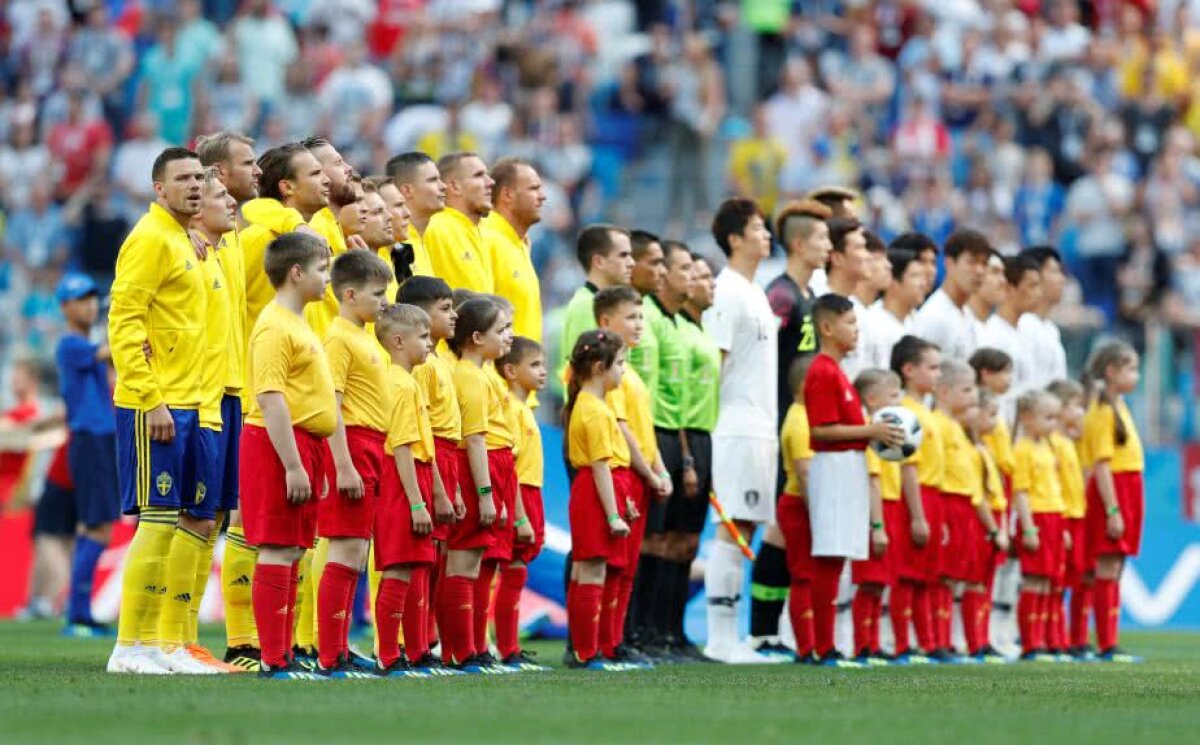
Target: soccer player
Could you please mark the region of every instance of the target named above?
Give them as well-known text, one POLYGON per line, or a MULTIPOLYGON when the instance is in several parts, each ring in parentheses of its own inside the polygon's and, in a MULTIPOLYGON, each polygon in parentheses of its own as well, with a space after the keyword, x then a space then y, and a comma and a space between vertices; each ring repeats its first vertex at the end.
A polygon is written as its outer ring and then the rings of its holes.
POLYGON ((1102 384, 1097 397, 1089 406, 1084 422, 1082 451, 1086 454, 1085 466, 1091 469, 1087 500, 1088 544, 1090 557, 1095 563, 1094 602, 1096 633, 1100 660, 1116 662, 1138 662, 1139 658, 1125 653, 1117 646, 1120 605, 1120 578, 1127 557, 1136 555, 1140 550, 1144 509, 1144 457, 1140 438, 1124 398, 1136 388, 1139 378, 1138 357, 1132 348, 1122 342, 1111 342, 1096 350, 1088 361, 1086 385, 1102 384))
POLYGON ((426 636, 428 606, 426 572, 438 559, 432 539, 434 490, 442 487, 436 468, 435 448, 424 390, 412 375, 412 369, 426 361, 433 347, 429 316, 417 306, 398 304, 389 306, 379 315, 375 326, 377 338, 390 355, 392 364, 387 370, 389 407, 385 449, 387 456, 380 472, 380 499, 374 516, 375 566, 383 573, 376 596, 375 615, 379 639, 378 672, 389 677, 409 677, 415 673, 411 660, 402 657, 398 638, 403 625, 406 651, 411 658, 422 659, 428 652, 426 636))
POLYGON ((864 309, 868 309, 879 301, 883 292, 891 285, 891 269, 886 246, 877 234, 864 228, 865 246, 869 255, 867 275, 856 287, 853 296, 864 309))
POLYGON ((897 247, 894 242, 887 252, 890 282, 882 298, 868 308, 865 321, 873 331, 864 339, 862 353, 862 364, 870 369, 889 369, 892 348, 899 339, 911 331, 915 318, 915 311, 924 300, 926 293, 927 274, 914 251, 904 247, 897 247))
POLYGON ((814 649, 818 665, 838 667, 858 667, 858 663, 847 661, 834 645, 837 587, 846 561, 867 559, 872 542, 878 548, 886 544, 886 534, 871 522, 870 488, 864 451, 871 439, 893 445, 905 439, 899 425, 883 423, 866 424, 859 396, 841 368, 842 358, 857 346, 857 316, 851 300, 831 292, 819 298, 813 313, 820 341, 820 351, 811 364, 804 383, 804 400, 814 454, 808 470, 808 502, 812 533, 814 649))
POLYGON ((833 185, 829 185, 816 188, 805 195, 805 199, 816 201, 826 207, 830 212, 832 218, 843 219, 858 219, 858 213, 856 205, 859 196, 854 190, 844 187, 833 185))
POLYGON ((541 211, 546 199, 539 174, 530 163, 518 159, 506 158, 496 163, 491 169, 492 189, 492 210, 480 223, 487 261, 494 284, 493 291, 509 300, 514 306, 514 335, 540 342, 543 334, 540 283, 531 259, 528 233, 530 228, 541 220, 541 211))
POLYGON ((633 264, 630 234, 621 228, 604 224, 594 224, 583 228, 576 241, 576 256, 585 273, 585 283, 573 295, 564 309, 558 351, 558 360, 555 371, 558 380, 563 382, 575 341, 583 332, 595 327, 593 300, 595 293, 607 287, 630 283, 633 264))
POLYGON ((982 338, 985 326, 1001 303, 1004 297, 1006 261, 994 248, 987 262, 983 280, 980 284, 979 289, 968 298, 966 311, 974 325, 977 343, 982 344, 979 340, 982 338))
MULTIPOLYGON (((389 303, 393 302, 401 280, 397 277, 396 270, 409 271, 409 262, 393 253, 398 241, 394 230, 395 220, 392 212, 382 196, 379 179, 368 178, 361 181, 362 195, 360 202, 362 213, 362 229, 358 235, 366 245, 367 249, 384 261, 392 275, 386 287, 385 300, 389 303), (399 268, 396 260, 401 258, 399 268)), ((396 195, 400 194, 395 188, 389 186, 390 193, 396 195)))
POLYGON ((568 668, 605 669, 607 664, 599 655, 600 622, 607 565, 622 565, 626 557, 625 539, 630 530, 626 520, 628 505, 623 503, 612 473, 611 462, 628 458, 625 442, 618 427, 615 413, 604 400, 607 393, 619 387, 624 367, 623 345, 616 334, 602 330, 590 330, 580 335, 570 356, 571 370, 567 403, 565 411, 568 458, 575 471, 572 483, 569 507, 573 559, 567 600, 568 624, 573 653, 568 659, 568 668))
POLYGON ((916 414, 923 433, 922 441, 916 452, 902 463, 902 487, 909 531, 893 538, 897 562, 897 581, 890 598, 893 626, 897 641, 896 656, 916 662, 925 661, 922 655, 911 655, 908 645, 908 632, 910 620, 915 629, 919 646, 925 653, 935 653, 936 647, 933 620, 933 590, 937 584, 937 572, 942 533, 940 492, 944 476, 944 448, 940 433, 923 401, 935 391, 940 373, 941 356, 937 345, 915 336, 907 335, 899 340, 892 351, 891 370, 901 376, 905 394, 902 404, 916 414))
MULTIPOLYGON (((715 493, 744 539, 751 541, 757 525, 773 520, 778 452, 775 378, 778 323, 763 290, 753 282, 758 266, 770 253, 770 238, 763 216, 754 202, 741 198, 728 200, 720 206, 713 221, 713 236, 729 262, 716 279, 713 306, 705 313, 704 322, 723 355, 718 421, 713 436, 713 482, 715 493)), ((737 641, 737 609, 744 578, 743 558, 735 538, 723 524, 719 526, 705 573, 705 587, 708 600, 708 657, 730 663, 762 662, 767 659, 737 641)), ((703 499, 705 495, 697 494, 692 499, 703 499)))
POLYGON ((1062 516, 1065 507, 1057 470, 1055 453, 1049 439, 1054 430, 1060 407, 1058 400, 1046 391, 1032 390, 1019 397, 1017 404, 1018 431, 1014 451, 1015 464, 1013 477, 1014 509, 1021 532, 1019 552, 1023 577, 1018 609, 1022 646, 1022 660, 1047 660, 1048 642, 1047 634, 1052 585, 1059 576, 1066 557, 1062 516))
POLYGON ((832 213, 822 204, 810 201, 788 203, 775 219, 776 235, 783 244, 787 257, 785 271, 768 284, 766 291, 772 310, 779 320, 777 377, 778 383, 778 412, 781 418, 793 402, 787 380, 797 356, 816 354, 817 340, 810 313, 818 295, 810 285, 815 272, 824 272, 832 249, 827 222, 832 213))
POLYGON ((978 340, 979 346, 992 348, 1005 352, 1013 362, 1009 391, 1001 397, 1001 409, 1007 421, 1012 421, 1015 413, 1015 398, 1032 387, 1032 381, 1040 375, 1035 370, 1037 352, 1023 337, 1018 327, 1021 317, 1036 310, 1040 306, 1041 292, 1040 271, 1030 256, 1020 255, 1009 259, 1004 264, 1004 279, 1002 299, 995 313, 988 319, 978 340))
POLYGON ((1075 656, 1085 656, 1087 649, 1087 607, 1091 600, 1085 594, 1091 590, 1089 579, 1086 592, 1084 588, 1087 570, 1085 521, 1086 509, 1085 483, 1077 446, 1082 433, 1085 398, 1082 386, 1075 381, 1065 379, 1051 383, 1046 390, 1059 401, 1060 408, 1055 431, 1048 437, 1055 456, 1058 476, 1064 502, 1063 525, 1066 537, 1064 569, 1052 584, 1048 624, 1048 649, 1055 654, 1069 653, 1075 656), (1066 588, 1072 591, 1072 610, 1078 605, 1078 613, 1072 620, 1083 626, 1082 641, 1076 646, 1067 628, 1067 615, 1063 608, 1066 588))
POLYGON ((1023 315, 1018 324, 1023 344, 1036 353, 1033 369, 1036 375, 1030 382, 1031 387, 1042 388, 1053 381, 1068 377, 1066 354, 1058 327, 1048 316, 1061 301, 1066 279, 1060 253, 1048 246, 1037 246, 1025 250, 1020 254, 1032 259, 1039 267, 1041 282, 1041 298, 1035 311, 1023 315))
POLYGON ((974 323, 965 308, 967 300, 980 286, 992 248, 986 236, 972 229, 959 229, 950 235, 945 244, 945 261, 946 273, 941 287, 931 295, 918 312, 914 324, 914 334, 937 345, 945 357, 965 362, 977 346, 974 323))
POLYGON ((321 577, 316 585, 317 637, 320 670, 341 678, 350 673, 348 635, 358 577, 366 563, 382 475, 387 465, 384 448, 388 433, 388 363, 365 324, 374 323, 387 304, 386 287, 392 277, 390 267, 372 251, 352 251, 336 257, 331 267, 331 280, 340 311, 325 334, 324 345, 337 402, 337 424, 329 439, 335 482, 329 495, 318 503, 317 535, 328 542, 327 557, 319 569, 314 566, 313 577, 321 577))
MULTIPOLYGON (((359 195, 352 181, 353 169, 329 141, 316 137, 311 137, 304 140, 301 144, 310 151, 320 164, 325 175, 329 179, 328 206, 316 212, 309 221, 310 227, 325 239, 330 247, 333 258, 340 256, 349 247, 362 248, 366 247, 360 238, 347 238, 338 218, 344 208, 357 203, 359 195)), ((339 315, 337 299, 330 284, 321 303, 305 306, 306 319, 320 339, 324 337, 329 327, 339 315)), ((359 212, 355 216, 360 223, 363 215, 359 212)))
MULTIPOLYGON (((237 501, 240 437, 243 407, 242 392, 245 384, 248 330, 247 273, 242 236, 248 225, 238 210, 235 215, 237 228, 222 235, 216 257, 224 275, 229 296, 230 318, 228 345, 229 379, 225 387, 229 397, 221 400, 228 410, 223 412, 222 443, 226 448, 222 489, 229 500, 237 501)), ((259 667, 258 641, 254 625, 250 585, 256 559, 255 551, 246 544, 240 508, 229 511, 224 554, 221 564, 222 597, 224 602, 227 648, 224 661, 249 671, 257 671, 259 667)), ((197 144, 197 152, 205 168, 215 168, 216 177, 239 206, 258 197, 258 180, 262 173, 256 160, 251 139, 233 132, 223 131, 201 138, 197 144)))
POLYGON ((187 546, 203 546, 213 523, 181 510, 185 502, 194 503, 199 487, 193 465, 200 458, 198 413, 205 348, 204 326, 206 307, 205 278, 187 231, 193 216, 201 209, 204 171, 194 151, 170 147, 158 154, 151 172, 157 198, 126 239, 118 255, 109 316, 109 336, 117 378, 114 400, 116 406, 118 474, 124 513, 139 515, 138 527, 127 551, 117 643, 107 665, 109 672, 150 673, 212 673, 214 669, 193 659, 183 647, 167 650, 159 648, 158 620, 172 547, 178 534, 177 561, 187 546))
POLYGON ((64 635, 87 637, 110 633, 93 619, 91 607, 93 580, 99 559, 111 539, 112 525, 120 516, 120 499, 118 489, 114 411, 108 381, 110 354, 109 346, 92 343, 89 336, 98 314, 99 302, 95 283, 85 274, 67 273, 54 292, 68 326, 55 352, 60 390, 65 403, 68 434, 67 458, 74 488, 76 520, 82 527, 75 539, 64 635))
POLYGON ((261 645, 262 677, 280 679, 320 679, 290 659, 301 555, 314 545, 319 501, 328 497, 329 454, 326 439, 336 430, 338 406, 330 366, 319 339, 303 318, 304 305, 322 300, 329 279, 330 251, 323 238, 295 230, 277 237, 267 248, 263 266, 276 292, 275 299, 263 309, 250 335, 248 370, 250 389, 254 396, 247 414, 241 442, 240 490, 247 542, 259 549, 253 585, 253 606, 261 645))
POLYGON ((854 378, 863 367, 862 351, 871 345, 869 339, 872 333, 867 324, 866 307, 854 294, 860 283, 872 280, 874 269, 874 260, 871 253, 867 250, 866 233, 862 224, 852 218, 834 218, 828 223, 832 247, 827 268, 829 292, 840 295, 850 300, 856 315, 856 325, 858 329, 857 346, 840 359, 848 378, 854 378))
POLYGON ((365 217, 365 206, 363 202, 364 190, 362 176, 357 172, 352 170, 348 178, 347 187, 353 194, 353 199, 340 207, 336 215, 338 223, 343 235, 347 239, 361 234, 365 217))
POLYGON ((391 246, 379 247, 377 252, 393 269, 395 286, 389 285, 388 295, 389 301, 394 299, 399 284, 413 275, 415 256, 410 233, 412 215, 404 195, 392 179, 385 177, 367 179, 365 183, 374 186, 382 200, 389 220, 393 242, 391 246))
POLYGON ((444 278, 454 289, 464 289, 479 293, 493 293, 494 281, 479 223, 491 211, 493 181, 482 158, 473 153, 459 152, 444 156, 437 162, 437 169, 445 183, 445 207, 431 216, 422 237, 435 275, 444 278))
MULTIPOLYGON (((520 598, 528 576, 528 565, 539 555, 544 543, 545 524, 541 490, 544 469, 541 433, 529 401, 532 395, 546 386, 547 370, 543 351, 537 342, 527 337, 515 336, 509 352, 496 361, 496 368, 506 380, 511 394, 508 403, 518 424, 518 445, 516 465, 520 495, 531 534, 531 540, 518 540, 513 548, 512 560, 501 574, 495 602, 496 643, 503 665, 522 671, 545 671, 546 667, 537 663, 532 652, 521 649, 519 639, 519 620, 520 598)), ((524 526, 513 524, 518 531, 524 526)))
POLYGON ((935 242, 927 235, 917 232, 905 232, 893 239, 889 245, 889 249, 905 249, 915 254, 916 260, 925 272, 926 283, 925 296, 927 297, 932 291, 936 280, 938 267, 938 248, 935 242))
POLYGON ((432 217, 446 206, 447 189, 436 163, 425 153, 412 151, 395 156, 386 163, 386 175, 398 189, 411 213, 411 222, 408 239, 413 251, 411 270, 413 275, 434 276, 433 267, 423 238, 432 217))

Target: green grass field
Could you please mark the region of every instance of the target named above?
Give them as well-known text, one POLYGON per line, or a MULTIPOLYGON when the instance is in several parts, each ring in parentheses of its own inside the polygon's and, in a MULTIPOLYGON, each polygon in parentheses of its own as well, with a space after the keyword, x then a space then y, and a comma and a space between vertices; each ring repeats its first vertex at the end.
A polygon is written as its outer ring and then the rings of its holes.
MULTIPOLYGON (((813 740, 853 743, 1029 742, 1138 744, 1195 742, 1200 724, 1200 634, 1127 634, 1123 645, 1149 660, 1138 666, 1029 664, 1000 667, 901 668, 837 671, 798 666, 742 667, 691 665, 628 673, 567 672, 427 680, 334 681, 310 683, 260 681, 251 676, 140 678, 104 674, 109 643, 60 639, 51 624, 0 624, 0 743, 87 743, 95 745, 159 742, 201 744, 461 742, 509 743, 718 742, 751 744, 813 740)), ((545 660, 555 665, 562 652, 559 643, 534 644, 545 660)), ((205 638, 215 651, 221 644, 214 627, 205 638)))

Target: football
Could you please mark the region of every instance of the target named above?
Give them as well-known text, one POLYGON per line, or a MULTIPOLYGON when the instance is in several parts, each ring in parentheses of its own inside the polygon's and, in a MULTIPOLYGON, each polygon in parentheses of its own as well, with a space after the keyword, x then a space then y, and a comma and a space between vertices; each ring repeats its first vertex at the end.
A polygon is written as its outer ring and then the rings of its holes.
POLYGON ((872 441, 871 446, 882 459, 896 462, 901 461, 914 454, 921 442, 923 434, 919 419, 913 412, 902 406, 888 406, 880 409, 873 415, 873 421, 897 424, 905 431, 905 441, 900 446, 887 446, 877 441, 872 441))

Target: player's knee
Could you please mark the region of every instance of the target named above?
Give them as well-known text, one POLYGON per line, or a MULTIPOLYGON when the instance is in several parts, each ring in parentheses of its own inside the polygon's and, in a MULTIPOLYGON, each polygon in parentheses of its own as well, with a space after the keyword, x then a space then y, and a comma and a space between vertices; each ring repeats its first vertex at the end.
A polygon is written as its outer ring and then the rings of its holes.
POLYGON ((605 560, 601 558, 574 562, 573 572, 575 575, 575 581, 580 584, 604 584, 606 573, 606 565, 605 560))
POLYGON ((82 531, 82 535, 93 541, 106 545, 111 541, 112 535, 112 523, 103 523, 95 526, 85 526, 82 531))
POLYGON ((207 538, 214 528, 215 523, 214 519, 208 518, 200 518, 184 513, 180 513, 179 520, 179 525, 184 528, 196 534, 207 538))
POLYGON ((388 567, 383 570, 382 575, 383 579, 390 579, 408 582, 411 578, 411 568, 406 565, 394 565, 388 567))

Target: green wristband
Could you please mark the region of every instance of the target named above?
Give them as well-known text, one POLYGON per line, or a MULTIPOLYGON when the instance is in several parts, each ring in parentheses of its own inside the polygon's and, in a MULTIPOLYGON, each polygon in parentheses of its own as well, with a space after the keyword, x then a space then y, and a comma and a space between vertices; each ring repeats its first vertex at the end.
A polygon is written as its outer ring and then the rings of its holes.
POLYGON ((425 504, 422 502, 410 504, 410 512, 414 513, 423 509, 425 509, 425 504))
POLYGON ((1025 530, 1024 533, 1027 536, 1036 536, 1040 533, 1037 527, 1034 527, 1025 530))
POLYGON ((1111 507, 1106 509, 1106 513, 1109 517, 1117 514, 1121 511, 1118 505, 1115 505, 1111 507))
POLYGON ((883 522, 871 522, 871 526, 873 530, 883 530, 885 526, 883 522))
POLYGON ((513 524, 513 528, 518 528, 523 526, 529 524, 529 519, 526 517, 516 520, 513 524))
POLYGON ((493 488, 490 486, 483 486, 476 489, 478 496, 482 497, 489 496, 493 493, 493 488))
POLYGON ((621 516, 617 513, 615 513, 608 517, 608 524, 612 525, 621 520, 621 516))

